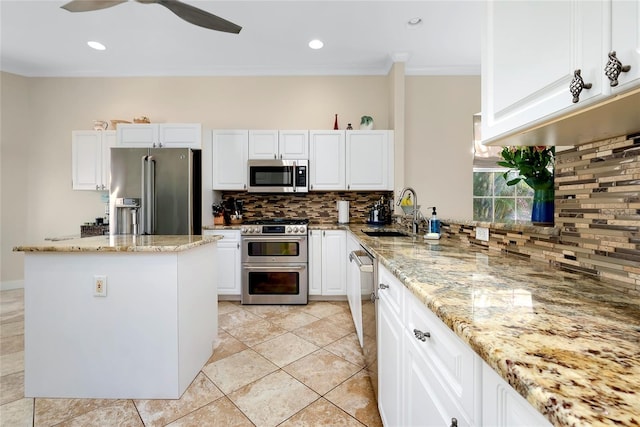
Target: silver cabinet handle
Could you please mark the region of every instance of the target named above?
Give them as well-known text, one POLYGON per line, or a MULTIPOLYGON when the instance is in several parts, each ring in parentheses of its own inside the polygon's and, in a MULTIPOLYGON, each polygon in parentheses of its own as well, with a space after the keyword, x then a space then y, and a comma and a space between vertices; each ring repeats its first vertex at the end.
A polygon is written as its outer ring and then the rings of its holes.
POLYGON ((619 75, 623 72, 627 72, 631 69, 631 65, 623 65, 617 57, 615 51, 611 51, 608 55, 609 59, 604 69, 606 75, 610 81, 610 86, 614 87, 618 85, 618 79, 619 75))
POLYGON ((384 290, 384 289, 388 289, 389 287, 390 286, 383 283, 380 283, 379 285, 379 289, 384 290))
POLYGON ((425 342, 427 338, 430 338, 430 333, 428 332, 423 332, 417 329, 414 329, 413 331, 416 338, 421 341, 425 342))
POLYGON ((451 420, 451 424, 450 427, 458 427, 458 422, 456 418, 452 418, 451 420))
POLYGON ((579 97, 583 89, 592 89, 592 83, 585 83, 581 76, 581 70, 577 68, 574 72, 574 77, 570 85, 569 89, 573 97, 572 102, 575 103, 579 102, 579 97))

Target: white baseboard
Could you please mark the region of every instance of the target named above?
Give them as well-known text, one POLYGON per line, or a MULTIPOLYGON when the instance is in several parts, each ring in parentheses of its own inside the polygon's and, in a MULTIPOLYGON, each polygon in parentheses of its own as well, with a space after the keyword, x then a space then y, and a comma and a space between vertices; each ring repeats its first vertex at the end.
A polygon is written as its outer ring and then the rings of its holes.
POLYGON ((10 290, 17 289, 23 289, 24 287, 24 280, 11 280, 9 281, 4 281, 0 282, 0 291, 10 290))

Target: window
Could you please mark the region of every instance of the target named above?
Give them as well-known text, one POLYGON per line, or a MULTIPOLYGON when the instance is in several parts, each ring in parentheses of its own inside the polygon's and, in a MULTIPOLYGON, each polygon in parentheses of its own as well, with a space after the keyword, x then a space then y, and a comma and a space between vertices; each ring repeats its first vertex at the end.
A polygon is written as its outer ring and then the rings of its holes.
POLYGON ((506 181, 503 177, 504 169, 494 169, 474 168, 473 179, 473 221, 500 222, 531 221, 531 208, 533 196, 533 190, 522 181, 513 186, 507 186, 506 181))
POLYGON ((498 222, 531 221, 531 208, 533 197, 533 190, 522 181, 513 186, 507 186, 502 174, 507 170, 497 166, 496 162, 502 159, 501 155, 502 147, 484 146, 481 142, 481 115, 477 114, 473 116, 473 151, 474 155, 473 182, 473 221, 498 222))

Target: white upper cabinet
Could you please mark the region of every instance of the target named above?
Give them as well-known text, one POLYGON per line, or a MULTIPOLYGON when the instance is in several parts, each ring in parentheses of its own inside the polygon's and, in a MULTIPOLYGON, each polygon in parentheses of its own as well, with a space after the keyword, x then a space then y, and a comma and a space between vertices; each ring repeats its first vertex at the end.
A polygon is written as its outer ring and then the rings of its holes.
POLYGON ((615 92, 640 86, 640 0, 613 0, 611 7, 612 14, 611 45, 610 50, 616 52, 616 57, 622 67, 630 67, 629 70, 621 73, 618 78, 618 85, 611 89, 615 92))
POLYGON ((386 130, 354 131, 326 130, 328 131, 310 131, 310 190, 332 191, 339 190, 365 191, 372 190, 393 190, 393 166, 394 162, 393 131, 386 130))
POLYGON ((117 146, 141 148, 169 148, 173 147, 178 148, 189 148, 200 149, 202 146, 202 128, 200 123, 163 123, 161 124, 119 124, 117 128, 117 146))
POLYGON ((346 182, 348 190, 393 190, 393 166, 394 162, 393 143, 393 131, 346 131, 346 182))
POLYGON ((489 1, 486 6, 487 10, 483 43, 482 74, 482 103, 483 139, 488 139, 574 108, 573 98, 569 89, 573 79, 575 70, 579 70, 584 83, 591 84, 591 88, 582 90, 577 104, 583 105, 609 91, 604 85, 603 60, 606 25, 604 18, 608 2, 574 0, 552 1, 489 1))
POLYGON ((249 130, 249 159, 309 159, 309 153, 308 130, 249 130))
POLYGON ((212 133, 212 148, 211 152, 212 172, 212 186, 214 190, 247 190, 247 184, 248 137, 248 130, 214 130, 212 133))
POLYGON ((115 146, 116 136, 115 131, 72 131, 72 188, 75 190, 109 190, 110 163, 110 148, 115 146))
POLYGON ((346 189, 345 170, 345 132, 338 130, 315 131, 313 130, 309 132, 309 160, 310 190, 334 191, 346 189))

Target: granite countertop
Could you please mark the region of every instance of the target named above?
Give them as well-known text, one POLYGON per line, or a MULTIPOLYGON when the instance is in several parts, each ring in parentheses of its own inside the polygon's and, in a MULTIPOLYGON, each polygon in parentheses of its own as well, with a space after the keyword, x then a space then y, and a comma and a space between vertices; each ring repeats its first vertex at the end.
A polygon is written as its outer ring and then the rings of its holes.
POLYGON ((31 245, 25 245, 14 247, 12 251, 29 252, 150 252, 174 252, 186 250, 219 240, 222 236, 178 235, 142 235, 138 236, 128 235, 120 235, 110 236, 100 236, 53 241, 46 241, 31 245))
POLYGON ((339 227, 352 231, 366 248, 419 299, 553 424, 560 426, 591 426, 600 425, 637 426, 640 422, 640 300, 611 290, 598 281, 579 274, 564 272, 542 263, 532 262, 446 238, 427 242, 421 237, 369 237, 361 231, 368 227, 362 223, 339 227))

